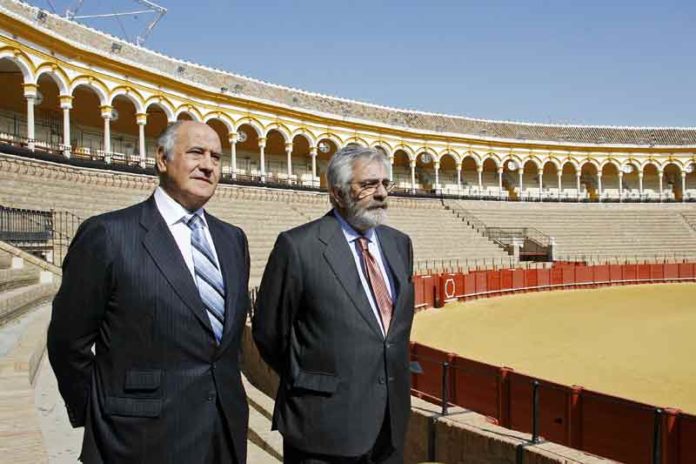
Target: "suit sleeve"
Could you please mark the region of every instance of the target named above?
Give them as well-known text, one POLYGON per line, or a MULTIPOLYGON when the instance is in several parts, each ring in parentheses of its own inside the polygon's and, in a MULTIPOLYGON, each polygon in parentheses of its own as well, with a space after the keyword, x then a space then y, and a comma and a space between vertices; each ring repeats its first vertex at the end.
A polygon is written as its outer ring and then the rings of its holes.
POLYGON ((53 302, 52 316, 48 331, 47 346, 49 360, 57 378, 59 389, 67 408, 71 424, 75 427, 83 426, 90 390, 94 359, 92 347, 97 337, 109 298, 111 266, 108 235, 104 225, 91 218, 80 226, 72 243, 63 264, 63 276, 61 286, 53 302))
POLYGON ((271 368, 279 374, 283 373, 288 351, 290 332, 301 294, 301 273, 299 260, 296 249, 287 234, 281 232, 276 242, 266 266, 257 298, 253 321, 253 337, 262 357, 271 368))

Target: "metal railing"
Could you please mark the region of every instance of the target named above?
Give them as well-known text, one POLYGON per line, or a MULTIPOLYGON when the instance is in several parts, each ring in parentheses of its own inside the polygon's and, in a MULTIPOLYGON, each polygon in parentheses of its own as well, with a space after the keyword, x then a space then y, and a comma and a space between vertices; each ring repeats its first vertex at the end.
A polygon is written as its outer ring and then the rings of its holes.
POLYGON ((47 210, 36 210, 6 207, 0 205, 0 240, 10 244, 55 265, 61 265, 70 243, 82 221, 77 215, 67 211, 47 210))

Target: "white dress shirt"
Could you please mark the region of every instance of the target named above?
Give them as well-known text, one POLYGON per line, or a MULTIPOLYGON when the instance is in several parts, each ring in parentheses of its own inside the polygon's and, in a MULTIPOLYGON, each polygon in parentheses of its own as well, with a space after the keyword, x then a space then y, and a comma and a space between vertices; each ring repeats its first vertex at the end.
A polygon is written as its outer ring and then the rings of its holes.
POLYGON ((168 227, 173 236, 191 274, 196 282, 192 251, 191 246, 191 230, 185 222, 195 214, 199 216, 203 225, 204 235, 209 244, 219 269, 221 269, 215 247, 208 227, 203 208, 190 212, 168 195, 161 187, 157 187, 154 194, 156 206, 158 210, 168 227))
POLYGON ((333 213, 338 220, 353 255, 360 279, 364 290, 376 319, 383 335, 385 334, 379 310, 374 300, 373 294, 364 271, 362 257, 362 253, 357 239, 363 236, 368 239, 368 250, 377 263, 380 271, 387 285, 387 289, 393 302, 395 291, 390 275, 386 270, 378 238, 374 228, 369 229, 363 234, 358 233, 334 208, 333 213))

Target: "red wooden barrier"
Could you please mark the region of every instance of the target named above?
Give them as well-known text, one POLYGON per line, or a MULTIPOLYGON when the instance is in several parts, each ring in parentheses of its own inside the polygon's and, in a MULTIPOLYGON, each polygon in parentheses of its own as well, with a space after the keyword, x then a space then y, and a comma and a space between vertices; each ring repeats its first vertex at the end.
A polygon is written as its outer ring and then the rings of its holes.
POLYGON ((524 271, 525 277, 525 287, 530 288, 540 286, 538 278, 538 269, 528 269, 524 271))
POLYGON ((526 287, 525 279, 526 275, 525 271, 520 269, 515 269, 512 274, 512 285, 513 289, 518 289, 526 287))
POLYGON ((547 286, 549 285, 551 281, 550 274, 551 274, 550 269, 537 269, 537 285, 540 287, 547 286))
POLYGON ((553 285, 560 285, 564 283, 563 280, 563 273, 564 267, 553 267, 550 271, 550 284, 553 285))
POLYGON ((513 278, 514 270, 510 269, 504 269, 499 271, 500 273, 500 289, 504 291, 512 290, 513 286, 513 278))
POLYGON ((670 464, 674 462, 678 464, 696 464, 696 416, 692 415, 682 414, 679 417, 678 437, 679 449, 675 460, 670 460, 670 464))
POLYGON ((609 265, 610 280, 613 281, 620 281, 624 279, 624 266, 620 265, 609 265))
POLYGON ((637 270, 637 265, 633 264, 627 264, 623 266, 623 273, 622 280, 636 280, 638 275, 637 270))
POLYGON ((452 361, 452 365, 449 374, 452 381, 451 399, 452 403, 490 417, 500 420, 501 414, 498 397, 499 387, 501 380, 501 372, 499 367, 456 356, 452 361))
POLYGON ((602 456, 626 462, 638 464, 650 464, 651 460, 655 419, 654 408, 634 402, 590 391, 583 390, 581 402, 582 406, 581 420, 583 450, 602 456))
POLYGON ((664 279, 664 264, 651 264, 650 266, 649 264, 650 270, 650 279, 655 281, 664 279))
POLYGON ((414 303, 416 308, 423 306, 427 306, 424 299, 423 282, 424 278, 419 275, 413 275, 414 293, 414 303))
POLYGON ((489 292, 496 292, 500 290, 500 275, 499 271, 490 271, 486 272, 487 290, 489 292))
POLYGON ((464 294, 467 296, 474 295, 476 292, 476 278, 474 274, 465 274, 464 277, 464 294))
POLYGON ((640 280, 649 280, 650 278, 650 265, 648 264, 638 264, 637 267, 637 279, 640 280))
POLYGON ((486 271, 475 271, 475 278, 476 286, 475 284, 476 293, 487 293, 487 280, 486 271))
POLYGON ((695 274, 694 273, 694 263, 680 263, 679 266, 679 277, 682 278, 693 278, 695 274))
MULTIPOLYGON (((570 445, 570 427, 569 406, 572 396, 572 389, 555 383, 539 380, 539 434, 546 439, 561 444, 570 445)), ((512 372, 509 379, 510 387, 510 420, 511 428, 528 433, 532 433, 532 425, 533 377, 512 372)))
POLYGON ((676 263, 666 263, 668 264, 664 264, 664 279, 669 279, 667 280, 674 279, 678 279, 679 275, 679 265, 676 263))
POLYGON ((411 359, 419 363, 422 370, 422 374, 412 374, 412 388, 429 396, 423 399, 432 401, 441 397, 442 385, 442 363, 449 360, 448 354, 442 351, 416 343, 412 345, 411 355, 411 359))
POLYGON ((592 266, 578 266, 576 269, 575 282, 580 283, 591 283, 594 281, 593 268, 592 266))
POLYGON ((610 265, 600 265, 598 266, 593 266, 592 269, 593 272, 592 281, 596 283, 602 283, 611 281, 610 272, 610 265))

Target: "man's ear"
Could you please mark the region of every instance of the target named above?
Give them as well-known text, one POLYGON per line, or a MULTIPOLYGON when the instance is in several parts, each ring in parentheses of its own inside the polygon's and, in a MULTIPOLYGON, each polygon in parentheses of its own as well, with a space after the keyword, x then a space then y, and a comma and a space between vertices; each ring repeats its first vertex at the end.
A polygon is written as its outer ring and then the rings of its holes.
POLYGON ((338 206, 342 208, 345 207, 344 193, 342 190, 335 187, 331 187, 331 194, 338 206))
POLYGON ((159 146, 157 149, 156 154, 156 167, 158 172, 163 173, 161 172, 166 172, 166 163, 167 161, 165 152, 163 147, 159 146))

